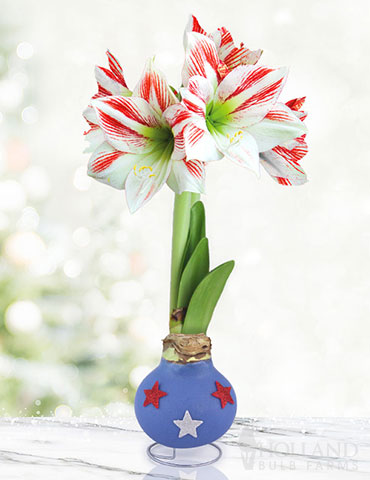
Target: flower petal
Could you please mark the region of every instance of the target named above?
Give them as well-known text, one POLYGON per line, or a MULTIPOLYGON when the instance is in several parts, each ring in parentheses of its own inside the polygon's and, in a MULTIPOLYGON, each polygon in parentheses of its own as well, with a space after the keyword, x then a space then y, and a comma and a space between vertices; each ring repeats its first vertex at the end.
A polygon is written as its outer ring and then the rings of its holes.
POLYGON ((98 93, 93 98, 116 95, 120 95, 129 96, 131 93, 128 88, 125 80, 123 74, 122 68, 117 59, 107 50, 106 54, 107 54, 109 65, 109 69, 103 67, 97 66, 95 68, 95 74, 96 80, 98 84, 98 93))
POLYGON ((168 152, 152 152, 151 154, 143 156, 134 167, 128 175, 125 186, 126 192, 126 198, 130 212, 133 213, 146 203, 157 193, 167 180, 171 170, 172 161, 168 152))
POLYGON ((299 97, 301 98, 296 98, 286 102, 286 104, 291 110, 295 111, 299 111, 305 102, 306 98, 307 97, 299 97))
POLYGON ((207 32, 201 27, 197 19, 194 15, 190 15, 187 24, 186 24, 183 36, 183 42, 184 48, 186 51, 188 44, 188 33, 195 32, 203 35, 208 36, 207 32))
POLYGON ((231 71, 221 82, 216 91, 216 100, 214 110, 212 117, 217 119, 219 109, 221 119, 228 115, 228 121, 236 127, 247 127, 252 125, 263 119, 276 102, 278 97, 285 82, 287 74, 287 69, 283 68, 275 69, 263 66, 256 66, 249 65, 245 66, 240 66, 231 71))
POLYGON ((128 174, 135 164, 136 159, 134 155, 124 153, 115 149, 106 142, 98 147, 94 152, 91 157, 88 164, 88 175, 103 183, 104 183, 118 189, 123 189, 128 174))
POLYGON ((83 116, 90 126, 98 125, 98 121, 97 116, 94 109, 91 105, 87 105, 89 106, 83 111, 83 116))
POLYGON ((99 145, 105 141, 105 137, 103 131, 98 125, 98 120, 94 108, 90 105, 84 110, 83 115, 88 124, 90 128, 84 132, 85 140, 89 142, 89 146, 83 151, 86 153, 93 152, 99 145))
POLYGON ((159 117, 151 107, 147 101, 141 98, 112 96, 94 100, 93 99, 92 104, 95 109, 98 118, 99 126, 102 128, 107 139, 112 146, 121 151, 133 153, 143 153, 150 150, 152 147, 151 137, 155 136, 156 130, 162 126, 159 117))
POLYGON ((263 152, 272 148, 278 145, 294 139, 308 132, 304 124, 290 108, 283 104, 279 103, 272 108, 261 122, 255 124, 248 128, 248 132, 253 135, 253 136, 257 142, 260 152, 263 152))
POLYGON ((85 140, 89 142, 89 146, 85 148, 84 153, 89 153, 94 151, 100 145, 104 142, 105 142, 105 138, 104 133, 101 128, 97 125, 93 125, 89 130, 84 132, 84 134, 85 140))
POLYGON ((171 90, 163 73, 155 67, 153 59, 149 59, 144 70, 142 77, 134 90, 133 95, 138 96, 146 100, 156 112, 160 115, 166 110, 166 108, 173 104, 178 103, 178 100, 171 90))
POLYGON ((187 108, 190 112, 194 113, 199 116, 205 118, 206 110, 206 106, 210 101, 213 97, 214 91, 211 83, 208 79, 198 75, 197 75, 190 78, 187 88, 181 88, 180 91, 182 98, 182 102, 187 108))
POLYGON ((235 163, 251 170, 260 178, 260 163, 257 143, 254 139, 253 136, 246 132, 235 132, 234 136, 229 135, 230 139, 226 148, 224 143, 219 145, 225 157, 231 160, 235 163))
POLYGON ((218 55, 220 59, 228 68, 230 70, 240 65, 255 64, 259 59, 262 53, 262 50, 251 51, 242 44, 238 47, 235 46, 233 39, 229 31, 224 27, 218 28, 213 34, 208 34, 200 25, 196 17, 191 14, 185 29, 184 36, 184 46, 187 47, 187 41, 186 34, 189 32, 196 32, 209 37, 215 43, 218 55))
POLYGON ((207 33, 200 25, 197 19, 194 15, 190 15, 189 18, 188 22, 185 28, 184 35, 184 46, 186 49, 187 43, 187 36, 186 34, 190 32, 194 32, 199 33, 203 35, 207 35, 207 33))
POLYGON ((185 159, 186 155, 185 148, 185 143, 183 133, 184 129, 192 115, 190 111, 182 104, 178 103, 168 107, 164 113, 164 117, 170 126, 171 126, 174 137, 174 149, 172 155, 172 159, 177 161, 185 159))
POLYGON ((123 71, 121 66, 119 62, 112 53, 108 50, 106 52, 108 59, 110 71, 112 72, 113 76, 114 79, 122 85, 122 86, 127 88, 127 85, 123 75, 123 71))
POLYGON ((220 160, 223 156, 219 151, 215 139, 208 130, 204 121, 204 125, 199 125, 199 121, 196 122, 191 120, 184 129, 183 133, 186 156, 187 160, 200 160, 203 162, 208 162, 220 160))
POLYGON ((301 121, 305 120, 307 116, 306 112, 301 110, 301 108, 305 102, 306 98, 307 97, 299 97, 301 98, 296 98, 286 102, 286 106, 287 106, 293 110, 297 116, 301 121))
POLYGON ((222 60, 230 70, 235 68, 240 65, 253 65, 257 63, 262 54, 262 50, 252 51, 246 48, 241 43, 240 47, 236 47, 229 31, 224 27, 222 27, 209 36, 214 42, 216 46, 220 60, 222 60))
POLYGON ((285 144, 284 146, 278 146, 269 151, 261 153, 261 163, 262 165, 274 180, 283 185, 300 185, 307 182, 307 177, 299 162, 306 154, 308 150, 305 140, 305 134, 303 136, 285 144))
POLYGON ((172 168, 169 176, 167 182, 168 185, 175 193, 180 194, 185 191, 197 193, 204 193, 205 179, 205 167, 202 161, 192 160, 190 161, 174 161, 172 164, 172 168))
POLYGON ((209 79, 214 87, 214 89, 217 85, 219 76, 218 69, 220 62, 214 42, 205 36, 199 33, 192 32, 186 34, 186 42, 185 61, 182 73, 183 86, 187 86, 191 76, 199 75, 209 79))
POLYGON ((208 130, 205 119, 206 111, 206 106, 212 97, 213 93, 213 89, 211 84, 208 79, 198 75, 191 78, 187 88, 182 88, 181 93, 183 98, 181 107, 177 106, 170 107, 164 114, 173 130, 175 137, 174 159, 182 160, 186 155, 187 160, 199 160, 203 162, 218 160, 223 157, 218 150, 214 139, 208 130))

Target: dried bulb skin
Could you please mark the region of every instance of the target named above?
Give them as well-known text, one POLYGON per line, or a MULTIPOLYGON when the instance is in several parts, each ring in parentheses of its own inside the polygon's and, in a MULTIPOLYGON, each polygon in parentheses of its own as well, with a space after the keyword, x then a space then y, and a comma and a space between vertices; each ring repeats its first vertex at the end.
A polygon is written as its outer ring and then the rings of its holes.
POLYGON ((163 341, 163 358, 171 362, 186 364, 186 363, 209 359, 211 358, 211 339, 203 333, 199 334, 169 334, 163 341))

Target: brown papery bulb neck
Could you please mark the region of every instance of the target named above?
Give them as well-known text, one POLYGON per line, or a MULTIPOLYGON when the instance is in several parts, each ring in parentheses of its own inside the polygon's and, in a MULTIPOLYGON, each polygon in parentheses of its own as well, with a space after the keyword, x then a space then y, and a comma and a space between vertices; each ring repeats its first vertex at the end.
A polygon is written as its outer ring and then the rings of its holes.
POLYGON ((163 358, 171 362, 185 364, 210 359, 211 357, 211 339, 203 333, 197 334, 190 334, 170 333, 163 341, 163 358))

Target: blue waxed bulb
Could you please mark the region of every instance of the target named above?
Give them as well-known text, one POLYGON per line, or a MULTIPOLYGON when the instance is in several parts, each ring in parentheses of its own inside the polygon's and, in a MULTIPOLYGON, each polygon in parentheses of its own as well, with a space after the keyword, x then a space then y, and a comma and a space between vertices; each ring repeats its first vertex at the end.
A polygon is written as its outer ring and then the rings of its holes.
POLYGON ((237 405, 235 393, 229 381, 215 368, 211 359, 203 360, 185 364, 175 363, 162 358, 160 363, 142 382, 138 388, 135 399, 135 412, 139 423, 147 435, 160 444, 175 448, 188 448, 201 446, 213 442, 222 436, 230 427, 235 417, 237 405), (148 402, 152 397, 154 391, 154 399, 153 403, 148 402), (226 392, 224 397, 218 393, 226 392), (157 389, 162 393, 156 394, 157 389))

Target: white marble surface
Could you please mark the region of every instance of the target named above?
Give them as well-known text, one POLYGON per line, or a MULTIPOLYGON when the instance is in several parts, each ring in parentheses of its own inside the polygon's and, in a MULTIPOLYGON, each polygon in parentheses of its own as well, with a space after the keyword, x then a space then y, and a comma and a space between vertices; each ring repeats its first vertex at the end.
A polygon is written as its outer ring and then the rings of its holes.
POLYGON ((297 480, 311 478, 317 479, 370 478, 370 419, 319 419, 275 418, 237 419, 231 429, 217 444, 223 449, 223 456, 214 466, 192 469, 163 467, 154 465, 146 455, 146 448, 151 442, 139 428, 133 417, 118 419, 105 418, 95 421, 90 419, 74 418, 65 421, 53 418, 0 418, 0 479, 52 480, 119 479, 180 479, 187 480, 290 479, 297 480))

